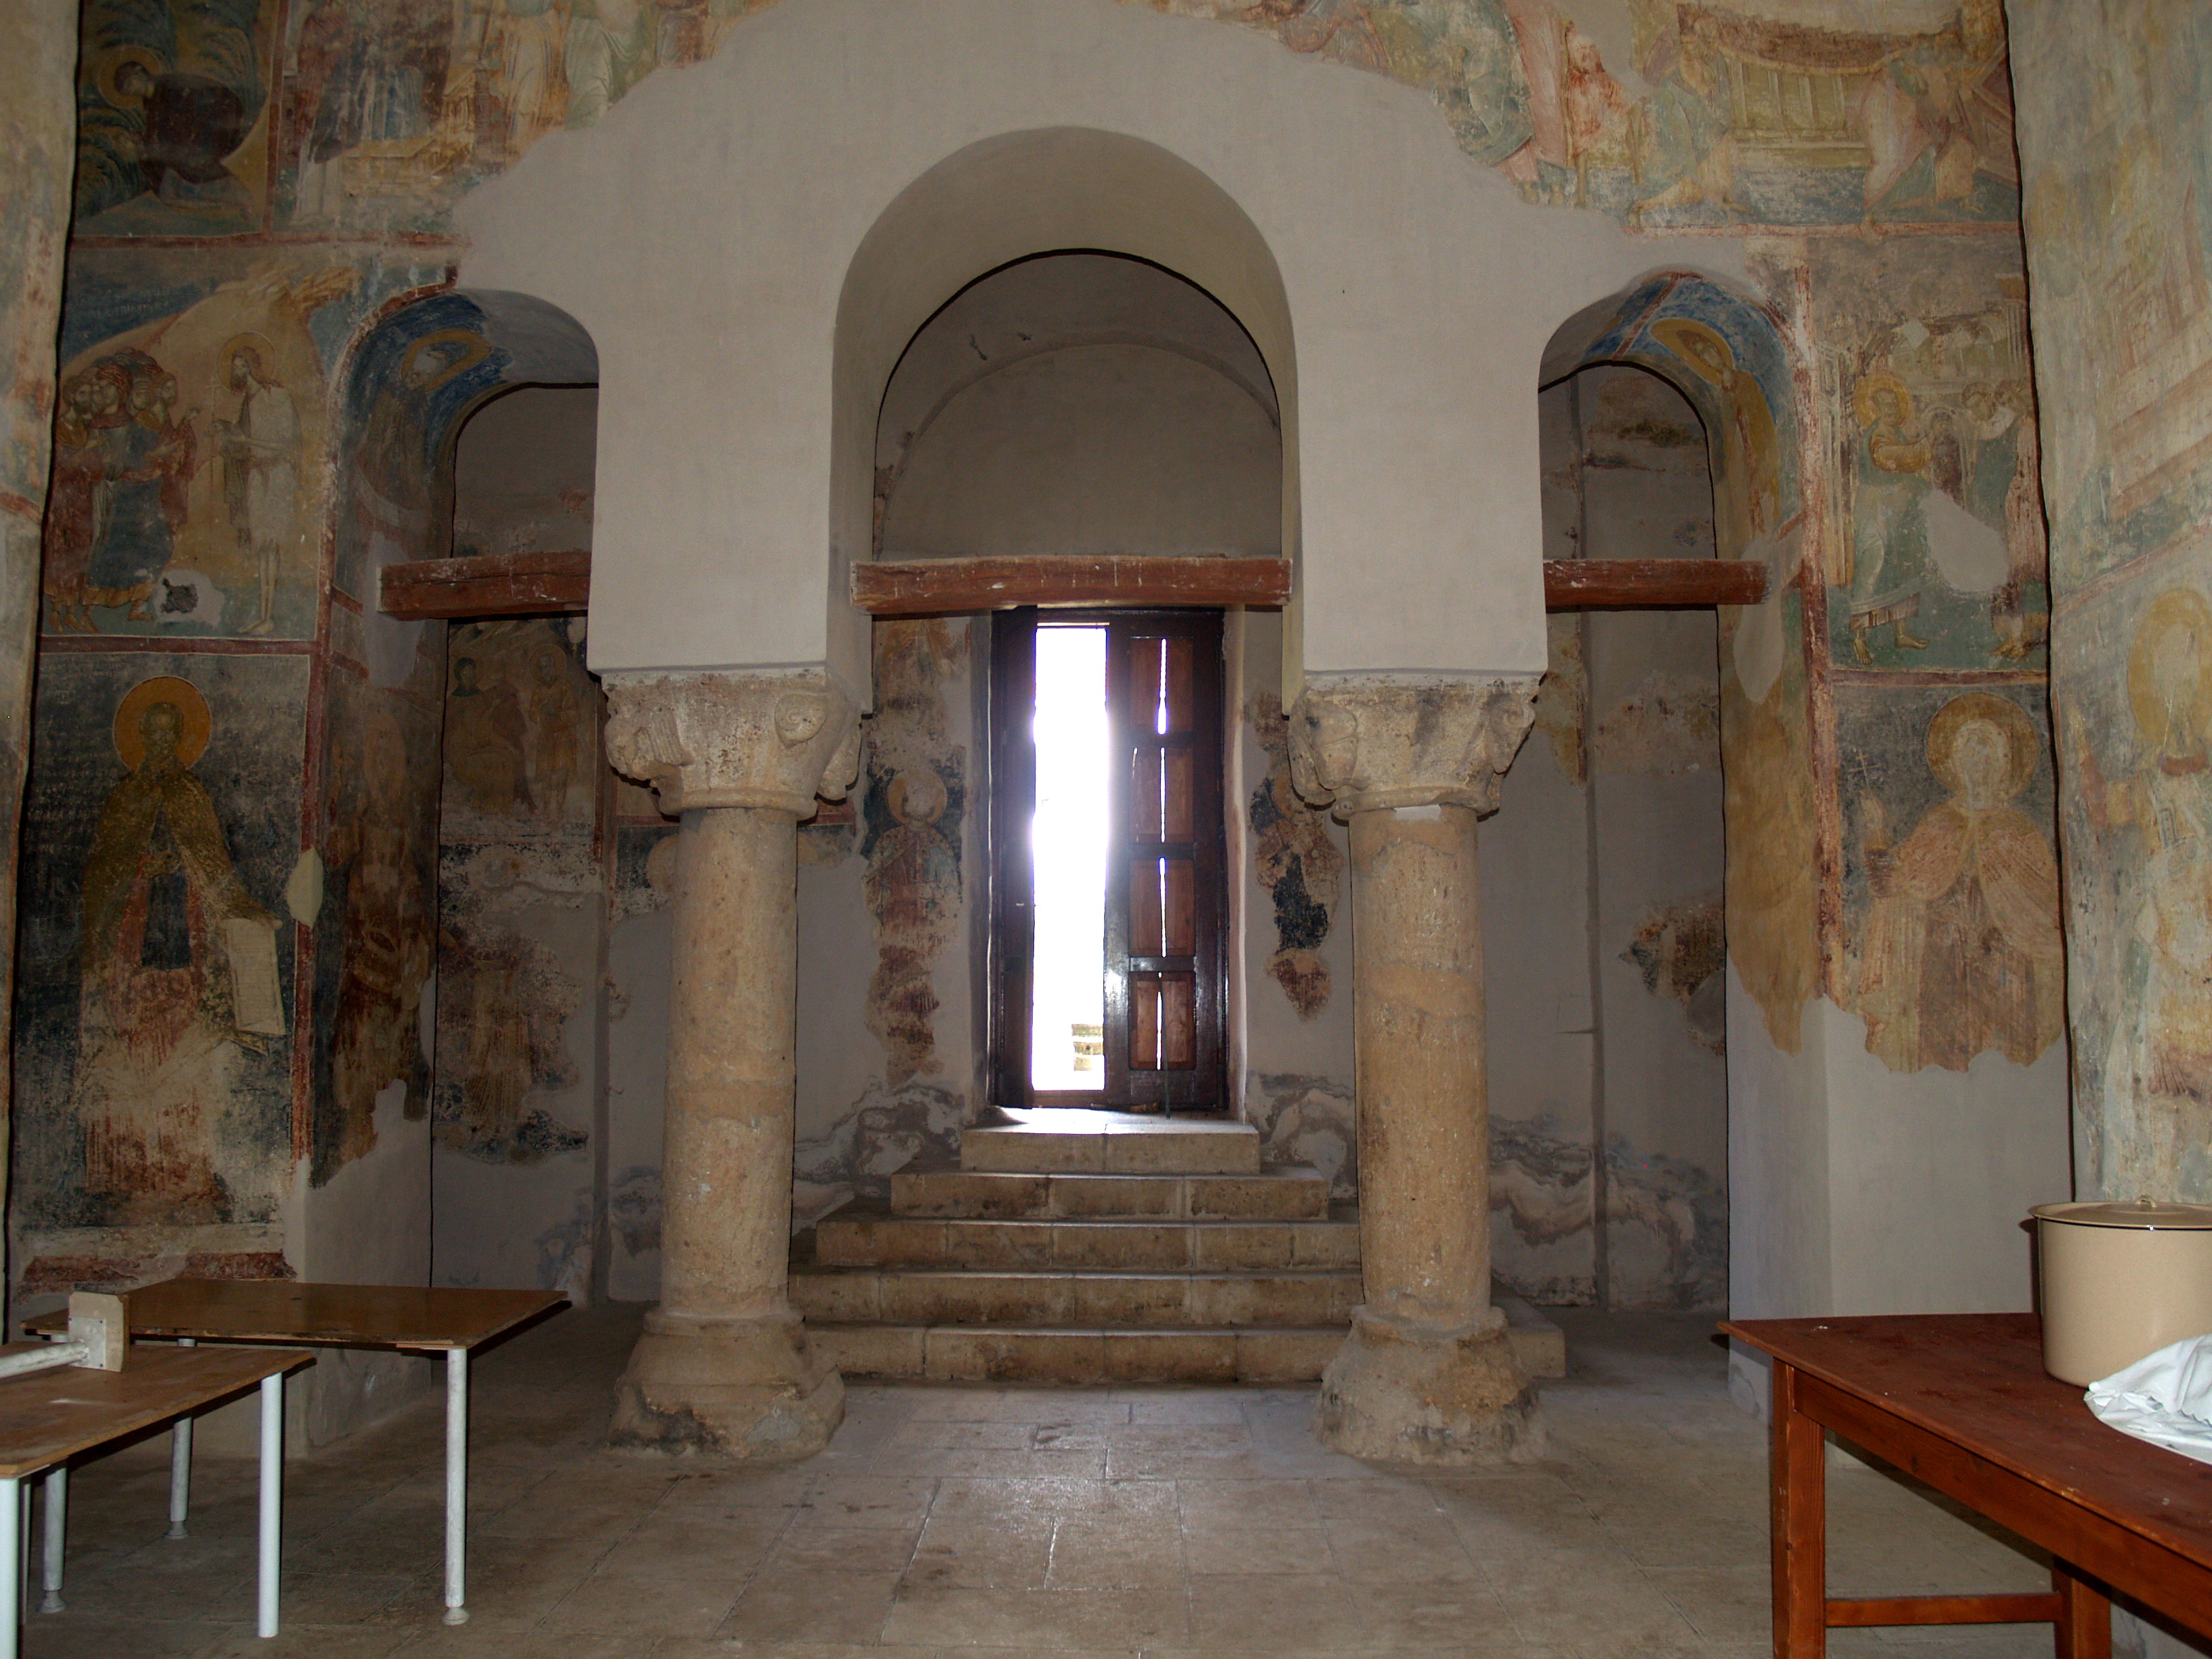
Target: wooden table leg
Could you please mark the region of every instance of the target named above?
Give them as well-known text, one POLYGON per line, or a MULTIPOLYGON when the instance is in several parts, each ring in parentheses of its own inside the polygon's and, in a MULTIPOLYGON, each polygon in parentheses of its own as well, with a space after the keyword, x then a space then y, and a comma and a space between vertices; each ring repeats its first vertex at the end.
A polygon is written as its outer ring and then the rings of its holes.
POLYGON ((1825 1445, 1821 1426, 1798 1411, 1796 1369, 1778 1360, 1773 1364, 1770 1464, 1773 1618, 1775 1659, 1825 1659, 1826 1626, 1825 1571, 1825 1445))
POLYGON ((2111 1659, 2111 1603, 2100 1587, 2075 1576, 2065 1564, 2054 1560, 2052 1570, 2053 1585, 2061 1600, 2061 1613, 2055 1627, 2055 1659, 2111 1659))

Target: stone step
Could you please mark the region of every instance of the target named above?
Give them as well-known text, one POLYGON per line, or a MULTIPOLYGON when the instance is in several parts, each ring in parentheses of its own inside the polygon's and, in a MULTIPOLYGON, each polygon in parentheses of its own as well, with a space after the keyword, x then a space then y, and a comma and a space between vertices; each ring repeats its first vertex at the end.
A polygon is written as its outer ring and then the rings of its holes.
MULTIPOLYGON (((1316 1382, 1343 1342, 1347 1325, 1225 1328, 1051 1328, 1001 1324, 845 1323, 808 1322, 812 1338, 846 1376, 951 1382, 1083 1385, 1212 1382, 1285 1384, 1316 1382)), ((1517 1299, 1499 1297, 1508 1315, 1509 1335, 1525 1370, 1534 1378, 1565 1376, 1565 1343, 1559 1328, 1517 1299)))
POLYGON ((848 1325, 809 1323, 811 1338, 846 1376, 942 1382, 1084 1385, 1148 1383, 1293 1383, 1316 1380, 1344 1340, 1345 1328, 1215 1329, 1063 1328, 1006 1326, 848 1325))
POLYGON ((1355 1212, 1331 1219, 1299 1221, 988 1220, 905 1216, 848 1208, 821 1220, 813 1231, 812 1261, 824 1267, 908 1267, 994 1270, 1078 1269, 1144 1272, 1322 1269, 1356 1267, 1360 1237, 1355 1212))
POLYGON ((891 1176, 891 1211, 902 1217, 992 1219, 1054 1218, 1318 1220, 1328 1218, 1330 1204, 1327 1179, 1309 1170, 1286 1170, 1239 1176, 1164 1176, 999 1173, 947 1169, 899 1171, 891 1176))
POLYGON ((1008 1114, 1010 1123, 966 1129, 961 1138, 961 1168, 982 1172, 1029 1174, 1258 1175, 1260 1169, 1260 1139, 1254 1126, 1240 1122, 1047 1107, 1008 1114))
POLYGON ((810 1322, 1157 1328, 1342 1326, 1363 1297, 1359 1272, 1190 1273, 975 1272, 813 1267, 793 1273, 789 1282, 792 1304, 810 1322))

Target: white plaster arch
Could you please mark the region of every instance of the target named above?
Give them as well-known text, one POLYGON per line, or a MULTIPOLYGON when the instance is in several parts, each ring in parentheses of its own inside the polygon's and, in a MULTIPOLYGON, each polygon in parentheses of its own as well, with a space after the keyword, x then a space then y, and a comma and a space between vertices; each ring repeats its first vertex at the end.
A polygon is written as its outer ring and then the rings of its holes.
POLYGON ((916 179, 884 210, 857 249, 841 291, 836 325, 831 526, 833 613, 852 560, 868 557, 878 415, 896 367, 925 322, 976 279, 1032 255, 1079 249, 1134 256, 1188 279, 1226 309, 1253 339, 1274 386, 1283 459, 1283 553, 1297 559, 1297 398, 1294 331, 1281 276, 1264 237, 1233 199, 1204 173, 1156 143, 1096 129, 1056 128, 997 135, 962 149, 916 179))
MULTIPOLYGON (((647 77, 591 131, 555 134, 459 205, 463 284, 533 293, 574 315, 599 344, 603 394, 592 660, 600 671, 823 665, 864 698, 866 631, 845 605, 832 550, 850 531, 840 471, 840 305, 863 243, 901 196, 945 159, 993 139, 1073 128, 1119 136, 1176 156, 1237 206, 1279 270, 1291 337, 1259 339, 1267 356, 1296 355, 1296 516, 1308 672, 1535 673, 1544 664, 1535 410, 1526 392, 1557 322, 1648 268, 1668 239, 1630 234, 1601 215, 1524 204, 1504 180, 1462 154, 1425 93, 1292 52, 1256 32, 1103 0, 787 0, 737 25, 710 62, 647 77)), ((1260 336, 1267 325, 1228 245, 1210 262, 1131 222, 1122 245, 1207 287, 1260 336)), ((963 280, 1037 244, 953 262, 921 313, 872 319, 864 362, 896 347, 963 280)), ((1739 274, 1743 254, 1735 239, 1696 238, 1668 256, 1739 274)))

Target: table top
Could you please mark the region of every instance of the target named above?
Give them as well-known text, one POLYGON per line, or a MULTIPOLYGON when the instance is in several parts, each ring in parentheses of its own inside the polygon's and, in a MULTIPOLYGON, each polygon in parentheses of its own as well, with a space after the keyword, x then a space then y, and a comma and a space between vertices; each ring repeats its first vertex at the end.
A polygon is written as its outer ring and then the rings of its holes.
MULTIPOLYGON (((65 1365, 0 1379, 0 1478, 21 1478, 134 1431, 160 1425, 248 1389, 266 1378, 313 1364, 313 1355, 301 1349, 263 1347, 207 1349, 132 1347, 120 1372, 65 1365)), ((49 1351, 49 1344, 41 1341, 0 1344, 0 1354, 49 1351)))
MULTIPOLYGON (((569 1305, 563 1294, 543 1291, 331 1284, 270 1279, 222 1280, 178 1278, 130 1291, 125 1299, 133 1336, 233 1343, 265 1342, 405 1350, 468 1349, 569 1305)), ((58 1334, 67 1326, 66 1314, 58 1312, 26 1322, 25 1329, 41 1335, 58 1334)))
POLYGON ((1870 1316, 1726 1322, 1721 1331, 2121 1526, 2204 1565, 2212 1566, 2212 1467, 2110 1428, 2088 1412, 2081 1387, 2053 1379, 2043 1369, 2039 1320, 2033 1314, 1870 1316))

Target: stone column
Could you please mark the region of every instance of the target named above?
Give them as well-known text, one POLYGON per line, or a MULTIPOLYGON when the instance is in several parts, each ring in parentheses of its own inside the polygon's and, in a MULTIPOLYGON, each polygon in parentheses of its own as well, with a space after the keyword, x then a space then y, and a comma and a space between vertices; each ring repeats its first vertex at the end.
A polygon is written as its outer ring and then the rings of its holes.
POLYGON ((1496 809, 1498 779, 1528 731, 1536 681, 1399 676, 1310 681, 1290 721, 1294 776, 1302 794, 1329 803, 1351 832, 1358 1129, 1364 1300, 1345 1345, 1326 1370, 1315 1419, 1317 1437, 1338 1450, 1373 1460, 1448 1467, 1532 1460, 1545 1449, 1534 1389, 1518 1362, 1490 1296, 1489 1171, 1483 964, 1475 821, 1496 809))
POLYGON ((663 1180, 662 1291, 620 1384, 611 1436, 616 1444, 712 1452, 764 1463, 797 1460, 821 1449, 842 1419, 843 1392, 838 1372, 814 1349, 787 1292, 795 1089, 796 821, 811 814, 817 791, 841 797, 856 769, 859 733, 850 702, 823 673, 609 676, 608 753, 617 771, 655 787, 665 811, 679 813, 663 1180))

